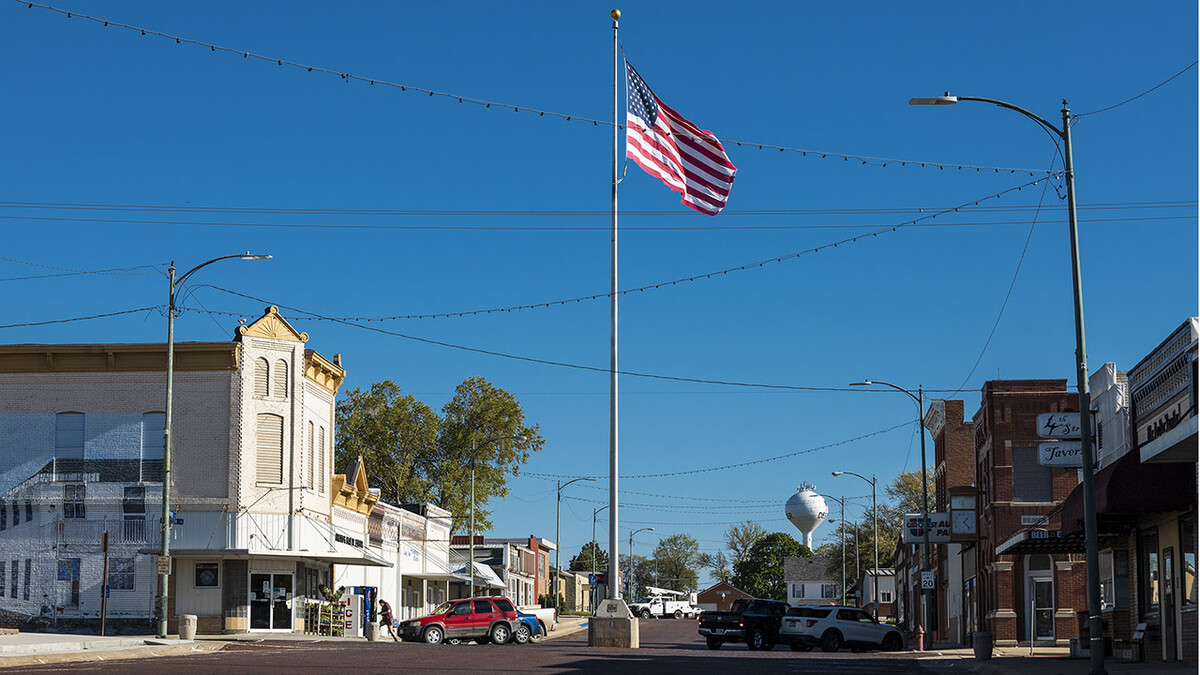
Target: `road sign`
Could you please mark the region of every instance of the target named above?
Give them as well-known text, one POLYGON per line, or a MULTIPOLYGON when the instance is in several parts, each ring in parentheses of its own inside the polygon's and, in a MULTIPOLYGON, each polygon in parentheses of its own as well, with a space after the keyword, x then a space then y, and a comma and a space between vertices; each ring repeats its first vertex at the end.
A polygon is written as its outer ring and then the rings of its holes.
POLYGON ((931 571, 921 571, 921 590, 936 590, 936 584, 935 573, 931 571))
POLYGON ((1063 412, 1061 413, 1047 413, 1039 414, 1037 420, 1037 432, 1039 437, 1049 439, 1080 438, 1080 414, 1076 412, 1063 412))
POLYGON ((1082 453, 1082 445, 1080 440, 1041 441, 1038 445, 1038 462, 1041 466, 1052 467, 1068 467, 1081 468, 1083 464, 1082 453))
POLYGON ((170 574, 170 556, 157 556, 157 574, 162 575, 170 574))

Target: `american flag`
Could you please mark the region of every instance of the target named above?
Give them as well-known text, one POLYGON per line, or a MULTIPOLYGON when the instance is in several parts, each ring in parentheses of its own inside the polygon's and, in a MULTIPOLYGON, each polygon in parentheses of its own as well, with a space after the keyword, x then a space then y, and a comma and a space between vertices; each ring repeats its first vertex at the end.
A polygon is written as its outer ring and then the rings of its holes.
POLYGON ((631 64, 626 59, 627 103, 626 155, 651 175, 658 178, 671 189, 681 193, 683 203, 704 214, 717 215, 725 206, 736 171, 718 139, 710 132, 700 129, 659 100, 645 83, 631 64))

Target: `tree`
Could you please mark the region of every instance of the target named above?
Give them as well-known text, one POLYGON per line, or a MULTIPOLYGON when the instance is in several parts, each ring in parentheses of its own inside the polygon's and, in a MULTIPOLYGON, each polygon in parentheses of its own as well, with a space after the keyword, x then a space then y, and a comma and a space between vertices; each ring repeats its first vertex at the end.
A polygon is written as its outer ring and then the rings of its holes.
POLYGON ((787 587, 784 577, 784 557, 812 556, 812 552, 808 547, 800 543, 788 534, 776 532, 761 537, 753 544, 743 559, 734 563, 732 584, 756 597, 787 601, 787 587))
POLYGON ((686 592, 697 590, 698 582, 698 570, 701 566, 702 558, 697 540, 686 534, 674 534, 659 541, 652 558, 654 568, 653 585, 686 592))
POLYGON ((521 406, 511 394, 478 376, 465 379, 456 389, 454 397, 443 406, 441 416, 389 380, 373 384, 368 391, 354 390, 347 392, 336 408, 337 438, 335 468, 342 469, 360 454, 364 460, 371 486, 380 488, 382 500, 396 504, 429 501, 454 513, 453 531, 458 531, 471 512, 471 447, 478 446, 475 464, 476 530, 490 529, 490 512, 485 506, 491 498, 508 496, 507 477, 518 475, 519 467, 544 445, 538 425, 526 426, 521 406), (522 435, 525 441, 503 440, 484 444, 485 440, 522 435))
POLYGON ((627 599, 631 601, 646 596, 646 585, 653 585, 654 568, 652 559, 638 555, 633 555, 633 565, 631 574, 628 554, 620 554, 619 559, 622 587, 624 592, 628 592, 632 597, 627 599))
POLYGON ((733 578, 733 573, 731 563, 728 557, 722 551, 715 554, 701 553, 700 567, 709 569, 711 576, 721 582, 728 582, 733 578))
POLYGON ((767 535, 767 531, 760 525, 748 519, 744 523, 731 526, 725 533, 726 546, 732 555, 730 563, 735 564, 743 560, 757 541, 767 535))
POLYGON ((590 573, 594 570, 598 572, 607 572, 609 559, 608 554, 597 542, 593 540, 582 547, 579 553, 570 560, 568 569, 577 572, 590 573))

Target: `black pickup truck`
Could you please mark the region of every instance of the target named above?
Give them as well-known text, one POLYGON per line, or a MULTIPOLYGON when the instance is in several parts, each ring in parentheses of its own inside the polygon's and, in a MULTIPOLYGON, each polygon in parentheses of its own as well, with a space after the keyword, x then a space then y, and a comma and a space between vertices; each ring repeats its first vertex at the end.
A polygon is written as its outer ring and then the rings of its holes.
POLYGON ((742 599, 735 600, 730 610, 725 612, 711 611, 702 612, 698 620, 698 633, 705 637, 708 649, 717 650, 726 642, 745 642, 750 650, 771 650, 778 641, 778 636, 782 618, 790 606, 786 602, 764 599, 742 599))

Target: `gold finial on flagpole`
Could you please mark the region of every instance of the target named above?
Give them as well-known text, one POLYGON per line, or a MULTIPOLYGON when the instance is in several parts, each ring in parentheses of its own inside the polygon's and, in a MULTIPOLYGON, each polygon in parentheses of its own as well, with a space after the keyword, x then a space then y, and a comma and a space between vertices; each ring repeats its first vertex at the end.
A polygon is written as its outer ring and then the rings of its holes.
POLYGON ((610 12, 610 16, 611 16, 613 20, 617 20, 621 17, 621 13, 619 9, 614 9, 610 12))

